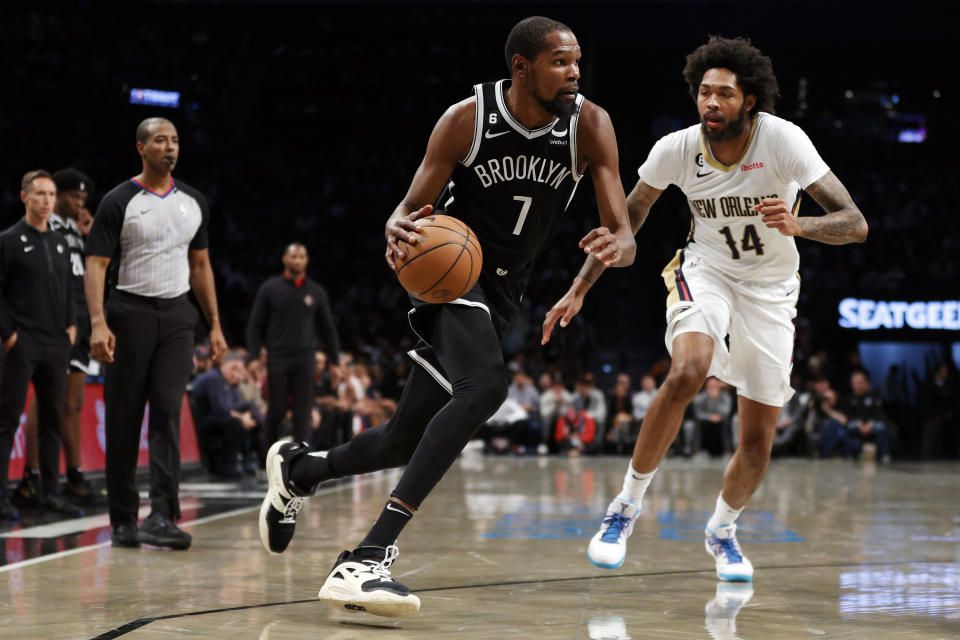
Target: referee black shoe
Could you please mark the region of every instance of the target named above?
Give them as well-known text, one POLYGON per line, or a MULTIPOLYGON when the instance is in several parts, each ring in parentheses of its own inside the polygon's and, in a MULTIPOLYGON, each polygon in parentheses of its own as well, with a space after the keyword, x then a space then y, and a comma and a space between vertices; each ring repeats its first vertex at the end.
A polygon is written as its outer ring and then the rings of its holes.
POLYGON ((114 527, 112 532, 111 539, 112 546, 117 547, 139 547, 140 543, 137 536, 137 528, 135 524, 131 523, 123 523, 114 527))
POLYGON ((159 513, 151 513, 143 523, 137 533, 137 540, 143 544, 180 550, 186 550, 191 546, 192 536, 178 528, 167 516, 159 513))
POLYGON ((271 445, 266 457, 266 468, 268 488, 259 513, 259 529, 261 542, 268 552, 274 554, 282 553, 293 538, 297 514, 303 505, 304 499, 312 494, 314 490, 304 490, 295 486, 290 477, 291 464, 293 460, 309 452, 309 448, 306 444, 280 440, 271 445))

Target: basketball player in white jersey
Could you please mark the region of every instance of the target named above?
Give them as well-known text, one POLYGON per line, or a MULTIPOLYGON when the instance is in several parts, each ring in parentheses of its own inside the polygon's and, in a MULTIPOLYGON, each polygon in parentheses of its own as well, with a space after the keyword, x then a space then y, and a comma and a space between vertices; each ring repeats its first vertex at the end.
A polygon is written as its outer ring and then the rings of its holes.
MULTIPOLYGON (((739 444, 727 468, 714 513, 706 525, 706 550, 714 557, 719 580, 751 582, 754 569, 735 540, 736 519, 760 483, 767 468, 780 407, 794 394, 789 384, 799 280, 799 259, 794 236, 834 245, 865 241, 868 225, 845 188, 820 157, 802 129, 773 115, 777 84, 770 60, 746 40, 713 37, 687 57, 684 74, 699 112, 701 123, 665 136, 656 143, 639 171, 639 179, 627 201, 634 234, 640 228, 660 193, 673 183, 686 194, 694 221, 686 244, 662 273, 668 290, 666 344, 674 360, 667 378, 645 416, 621 493, 610 504, 600 529, 587 547, 591 563, 603 568, 617 568, 625 561, 626 541, 640 512, 643 495, 680 427, 684 411, 709 375, 718 377, 738 389, 739 444), (821 216, 797 216, 802 188, 827 212, 821 216)), ((545 317, 543 343, 547 342, 557 318, 564 327, 581 307, 586 292, 604 267, 590 256, 572 286, 545 317)))

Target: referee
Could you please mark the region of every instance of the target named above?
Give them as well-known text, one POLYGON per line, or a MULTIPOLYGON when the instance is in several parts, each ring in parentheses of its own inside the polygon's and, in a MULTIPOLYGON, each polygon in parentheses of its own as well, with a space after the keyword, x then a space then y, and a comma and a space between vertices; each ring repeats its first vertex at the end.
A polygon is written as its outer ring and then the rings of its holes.
POLYGON ((308 440, 311 410, 314 400, 315 353, 318 345, 317 330, 319 326, 330 367, 339 361, 339 344, 326 291, 316 282, 305 275, 309 258, 306 247, 295 242, 286 248, 282 260, 284 267, 283 274, 269 279, 261 285, 256 296, 247 329, 247 348, 251 358, 258 357, 262 345, 266 345, 268 362, 267 366, 268 410, 262 439, 265 451, 278 437, 280 425, 287 411, 288 399, 292 397, 293 435, 296 441, 303 442, 308 440))
POLYGON ((42 489, 39 506, 73 515, 84 514, 56 495, 59 474, 61 413, 70 347, 76 335, 72 294, 68 245, 64 237, 50 228, 49 223, 57 193, 51 174, 41 169, 26 173, 22 180, 20 196, 25 206, 25 217, 0 234, 0 335, 6 355, 3 365, 3 384, 0 390, 0 519, 17 519, 19 515, 6 494, 12 444, 25 403, 29 384, 33 382, 37 397, 39 461, 42 489))
POLYGON ((179 136, 172 122, 162 118, 148 118, 136 130, 136 148, 142 160, 142 173, 110 190, 101 200, 86 244, 85 292, 91 323, 91 356, 105 363, 106 477, 113 546, 134 547, 142 543, 177 549, 188 549, 193 538, 173 524, 180 516, 178 496, 180 465, 179 434, 182 398, 192 367, 193 337, 199 314, 186 295, 191 286, 209 323, 212 356, 216 358, 227 349, 219 323, 213 275, 208 256, 208 209, 206 199, 195 189, 171 177, 179 152, 179 136), (150 403, 148 434, 149 442, 151 513, 137 530, 139 499, 135 477, 145 401, 150 403), (105 273, 111 259, 120 263, 116 287, 104 308, 105 273))

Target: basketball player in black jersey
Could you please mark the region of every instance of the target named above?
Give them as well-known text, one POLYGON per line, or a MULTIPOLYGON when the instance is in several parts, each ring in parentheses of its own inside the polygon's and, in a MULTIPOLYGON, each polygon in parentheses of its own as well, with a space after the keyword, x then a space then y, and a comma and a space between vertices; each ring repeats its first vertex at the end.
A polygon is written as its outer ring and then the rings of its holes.
POLYGON ((310 452, 305 444, 275 442, 267 456, 268 491, 260 512, 260 537, 268 551, 280 553, 289 545, 301 503, 323 480, 408 465, 373 528, 354 550, 342 552, 318 596, 341 610, 396 617, 410 615, 419 609, 419 599, 406 587, 391 579, 388 568, 397 555, 397 536, 470 439, 507 397, 507 376, 499 338, 516 310, 535 261, 548 243, 587 166, 592 172, 601 224, 581 240, 580 247, 607 266, 629 266, 636 254, 620 178, 615 132, 606 111, 578 95, 580 47, 569 27, 544 17, 530 17, 517 24, 510 33, 504 50, 512 79, 476 86, 473 96, 449 108, 438 121, 407 194, 386 223, 386 262, 395 270, 407 244, 417 243, 417 221, 435 211, 457 216, 476 232, 484 252, 483 270, 476 286, 461 298, 440 306, 415 301, 410 323, 422 342, 409 354, 416 363, 394 416, 385 425, 362 432, 349 442, 325 452, 310 452))

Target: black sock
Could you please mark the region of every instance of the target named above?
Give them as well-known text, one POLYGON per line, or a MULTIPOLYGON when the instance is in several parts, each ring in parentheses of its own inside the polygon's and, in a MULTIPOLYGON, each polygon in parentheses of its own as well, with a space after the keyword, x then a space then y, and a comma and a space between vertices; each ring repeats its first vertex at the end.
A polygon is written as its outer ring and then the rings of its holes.
POLYGON ((390 500, 385 507, 367 535, 360 543, 359 547, 369 546, 386 547, 395 543, 405 525, 409 522, 413 515, 411 511, 394 500, 390 500))
POLYGON ((290 478, 297 489, 311 494, 320 482, 340 476, 333 469, 326 457, 305 454, 298 456, 291 461, 290 478))
POLYGON ((71 484, 76 484, 80 483, 83 479, 83 475, 82 470, 78 467, 74 468, 67 468, 67 481, 71 484))

